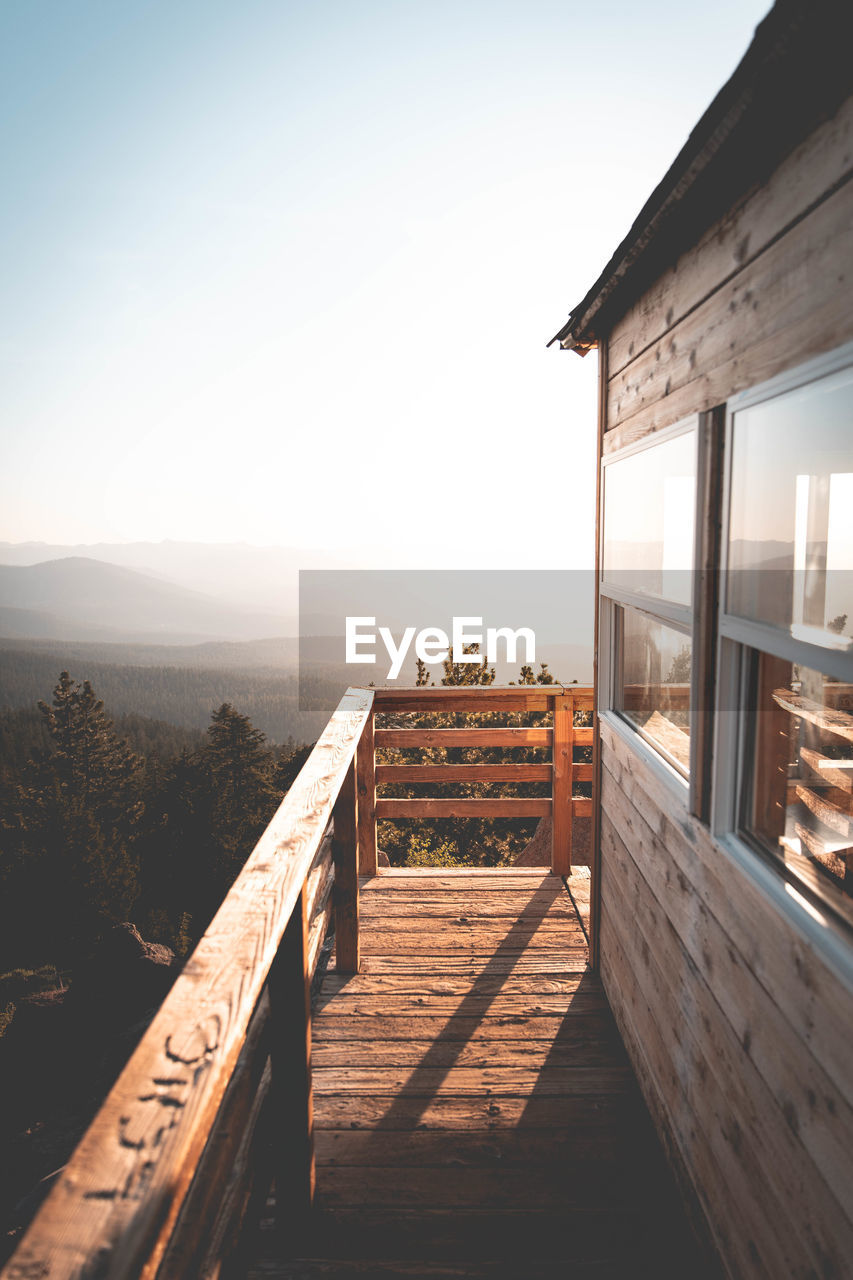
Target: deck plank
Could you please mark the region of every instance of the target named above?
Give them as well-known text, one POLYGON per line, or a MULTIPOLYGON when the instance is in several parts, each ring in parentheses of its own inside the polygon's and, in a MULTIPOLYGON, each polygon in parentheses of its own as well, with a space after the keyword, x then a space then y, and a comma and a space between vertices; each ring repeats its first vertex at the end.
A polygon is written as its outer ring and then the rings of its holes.
POLYGON ((489 872, 384 871, 361 882, 361 971, 355 976, 329 971, 314 1006, 313 1051, 317 1192, 312 1227, 297 1259, 287 1259, 270 1217, 248 1280, 362 1276, 605 1277, 647 1274, 704 1276, 600 984, 586 967, 589 870, 578 868, 566 884, 540 867, 489 872))

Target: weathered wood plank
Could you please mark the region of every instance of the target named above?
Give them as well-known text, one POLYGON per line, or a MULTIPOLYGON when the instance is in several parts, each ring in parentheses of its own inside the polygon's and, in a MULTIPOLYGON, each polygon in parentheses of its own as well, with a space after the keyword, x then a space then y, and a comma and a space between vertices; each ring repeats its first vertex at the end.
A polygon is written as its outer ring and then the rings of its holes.
POLYGON ((511 866, 503 866, 495 868, 482 867, 450 868, 408 868, 382 867, 375 881, 365 880, 362 884, 363 890, 368 893, 374 890, 384 892, 385 883, 394 884, 395 892, 411 889, 419 891, 427 885, 430 892, 442 892, 456 890, 496 893, 512 890, 524 891, 537 887, 551 886, 555 884, 549 869, 511 866))
POLYGON ((377 869, 376 813, 376 783, 374 729, 374 718, 370 717, 366 723, 359 742, 356 755, 357 819, 358 867, 360 875, 369 876, 375 874, 377 869))
POLYGON ((334 808, 333 823, 333 856, 335 864, 334 898, 336 966, 344 973, 357 973, 359 969, 359 896, 357 799, 355 761, 352 761, 346 773, 334 808))
POLYGON ((392 1040, 431 1042, 438 1039, 471 1043, 485 1043, 520 1040, 529 1043, 537 1041, 553 1042, 562 1031, 562 1042, 569 1043, 573 1035, 595 1030, 601 1023, 600 1014, 606 1009, 601 999, 573 1011, 563 1009, 551 1014, 531 1010, 529 1001, 511 1013, 493 1011, 494 1000, 480 998, 476 1014, 469 1006, 469 1000, 464 1001, 464 1012, 458 1012, 458 1001, 450 1013, 435 1008, 435 997, 428 1006, 409 1012, 389 1011, 385 1001, 380 1010, 367 1014, 360 1003, 346 1012, 339 1011, 344 998, 340 996, 331 1010, 315 1019, 315 1029, 324 1042, 366 1040, 379 1041, 392 1040), (572 1026, 562 1026, 570 1011, 572 1026))
MULTIPOLYGON (((463 914, 427 914, 422 908, 408 920, 406 926, 407 943, 416 936, 454 940, 460 938, 467 944, 473 940, 487 950, 498 946, 510 937, 525 939, 535 937, 555 939, 567 939, 582 931, 577 917, 534 918, 527 908, 517 917, 484 916, 480 918, 463 914)), ((395 916, 374 914, 361 919, 362 936, 371 938, 377 945, 385 937, 399 949, 402 913, 395 916)))
POLYGON ((629 1067, 552 1067, 524 1069, 518 1068, 462 1067, 454 1069, 452 1075, 443 1067, 422 1067, 413 1072, 407 1067, 317 1068, 314 1073, 315 1095, 331 1094, 393 1094, 404 1092, 408 1097, 422 1096, 428 1098, 478 1096, 487 1093, 495 1097, 536 1095, 544 1097, 595 1096, 630 1087, 633 1078, 629 1067))
POLYGON ((544 894, 534 895, 522 895, 507 891, 495 901, 491 895, 478 896, 471 894, 449 893, 434 903, 425 903, 423 895, 394 893, 382 906, 381 917, 372 913, 373 902, 365 904, 362 892, 361 928, 366 928, 378 919, 388 921, 402 917, 411 918, 416 910, 425 914, 417 920, 420 928, 425 919, 435 920, 464 917, 469 921, 518 919, 529 915, 534 919, 548 911, 550 919, 572 919, 576 917, 575 907, 559 881, 555 881, 561 888, 561 898, 544 894))
POLYGON ((635 1088, 626 1089, 621 1078, 614 1089, 596 1094, 573 1096, 509 1095, 498 1097, 491 1095, 444 1096, 434 1098, 404 1094, 320 1095, 315 1101, 315 1130, 348 1128, 355 1131, 392 1132, 438 1132, 511 1130, 520 1132, 569 1127, 583 1139, 591 1132, 602 1133, 608 1143, 616 1136, 628 1142, 634 1138, 639 1097, 635 1088))
MULTIPOLYGON (((766 1217, 755 1232, 750 1230, 742 1199, 730 1189, 720 1171, 704 1130, 699 1128, 691 1132, 687 1166, 696 1180, 695 1193, 709 1223, 726 1222, 726 1239, 717 1241, 717 1247, 725 1249, 732 1265, 746 1275, 755 1272, 769 1276, 787 1274, 783 1251, 767 1228, 766 1217), (748 1253, 744 1246, 746 1239, 752 1243, 748 1253)), ((654 1041, 655 1025, 649 1018, 648 1001, 637 986, 636 974, 630 961, 624 958, 617 945, 602 954, 602 975, 609 990, 613 991, 612 1001, 622 1035, 652 1108, 669 1119, 672 1113, 667 1109, 672 1096, 680 1097, 677 1078, 665 1086, 666 1105, 655 1097, 661 1075, 662 1052, 654 1041)), ((610 921, 602 903, 602 942, 606 936, 610 921)), ((678 1160, 684 1161, 684 1151, 675 1144, 678 1160)))
POLYGON ((392 714, 415 713, 423 715, 438 714, 545 714, 549 709, 549 696, 539 691, 527 697, 516 688, 508 692, 508 696, 497 698, 490 697, 492 687, 483 686, 478 689, 466 688, 415 689, 391 691, 399 695, 392 700, 384 698, 378 689, 375 695, 382 705, 377 707, 378 714, 392 714))
MULTIPOLYGON (((794 1037, 775 1009, 762 1009, 752 977, 731 953, 731 942, 710 921, 697 938, 694 924, 685 962, 694 965, 696 1015, 684 1021, 684 1032, 669 1050, 688 1072, 695 1071, 700 1056, 706 1069, 719 1072, 731 1116, 738 1120, 744 1134, 751 1133, 754 1125, 761 1125, 761 1139, 749 1139, 750 1147, 776 1144, 773 1168, 777 1180, 785 1182, 785 1169, 811 1170, 812 1187, 807 1194, 800 1183, 790 1202, 804 1203, 817 1194, 821 1168, 846 1214, 853 1218, 853 1160, 844 1137, 853 1118, 850 1102, 811 1064, 798 1062, 794 1037), (739 1024, 718 1017, 712 1025, 707 1012, 716 1012, 715 997, 719 994, 726 1009, 737 1008, 739 1024), (709 960, 714 990, 707 989, 699 964, 706 974, 709 960)), ((652 927, 667 946, 655 948, 665 973, 679 963, 679 952, 671 933, 680 941, 688 926, 680 911, 672 923, 663 924, 651 897, 614 829, 610 825, 603 836, 615 875, 625 879, 636 907, 633 928, 648 937, 652 927)), ((624 924, 618 932, 622 945, 629 947, 624 924)), ((691 1130, 704 1117, 701 1112, 688 1121, 691 1130)), ((730 1163, 737 1166, 741 1152, 733 1152, 730 1163)))
POLYGON ((320 951, 333 917, 333 900, 334 866, 332 850, 332 838, 330 826, 318 851, 305 885, 308 920, 308 957, 309 975, 313 978, 319 959, 320 951))
MULTIPOLYGON (((532 934, 510 934, 485 943, 503 958, 517 957, 531 963, 541 956, 546 958, 559 953, 560 947, 583 951, 586 945, 586 939, 582 929, 577 928, 570 934, 550 934, 538 939, 532 934)), ((437 933, 418 933, 411 936, 407 949, 407 956, 413 963, 431 955, 461 962, 483 958, 484 940, 468 935, 453 937, 437 933)), ((390 939, 387 933, 370 935, 363 940, 362 957, 373 962, 374 972, 381 961, 395 960, 399 955, 399 941, 390 939)))
POLYGON ((848 182, 694 310, 677 326, 611 379, 608 389, 608 420, 611 426, 605 437, 605 452, 612 451, 695 412, 706 410, 810 357, 834 348, 853 337, 853 318, 838 265, 853 258, 853 220, 850 215, 853 185, 848 182))
POLYGON ((214 1123, 225 1088, 234 1071, 250 1019, 330 817, 333 804, 371 707, 371 693, 362 691, 347 693, 205 934, 6 1268, 9 1278, 41 1273, 53 1277, 74 1276, 96 1265, 116 1280, 136 1278, 145 1266, 157 1267, 214 1123))
POLYGON ((466 1027, 470 1022, 472 1035, 475 1020, 499 1027, 498 1035, 528 1034, 525 1029, 534 1019, 562 1019, 606 1012, 606 1002, 600 992, 592 991, 520 993, 503 994, 499 990, 489 993, 472 992, 471 983, 458 983, 459 990, 456 995, 422 995, 417 993, 382 990, 382 994, 359 995, 340 991, 326 998, 315 1011, 315 1023, 321 1018, 323 1030, 334 1038, 339 1021, 343 1037, 346 1027, 353 1038, 370 1033, 371 1024, 381 1020, 400 1021, 431 1019, 447 1028, 447 1034, 453 1037, 456 1021, 466 1027), (366 1025, 363 1033, 357 1027, 362 1022, 366 1025))
POLYGON ((721 222, 711 227, 615 324, 608 341, 609 370, 613 377, 683 320, 688 313, 753 262, 776 239, 801 220, 850 172, 839 166, 839 157, 850 156, 853 127, 853 100, 849 101, 827 122, 790 154, 765 184, 758 187, 721 222))
POLYGON ((510 782, 551 781, 552 767, 548 764, 519 764, 445 765, 422 764, 414 765, 381 765, 376 768, 376 784, 388 783, 395 784, 438 782, 458 782, 471 784, 481 782, 510 782))
POLYGON ((552 803, 551 798, 531 797, 459 798, 441 798, 423 797, 414 799, 396 798, 379 798, 376 802, 376 814, 379 819, 418 817, 530 817, 546 817, 551 815, 552 803))
MULTIPOLYGON (((550 948, 543 947, 534 951, 511 951, 491 957, 484 956, 480 953, 444 953, 442 960, 442 972, 462 974, 479 977, 493 974, 530 973, 556 974, 582 971, 587 965, 587 951, 585 946, 550 948)), ((369 954, 362 956, 361 971, 372 975, 409 973, 429 977, 435 970, 435 960, 426 955, 377 955, 369 954)))
POLYGON ((599 1181, 603 1175, 618 1184, 620 1178, 636 1176, 639 1171, 625 1156, 630 1156, 630 1142, 620 1138, 616 1124, 606 1133, 597 1118, 588 1124, 556 1125, 551 1128, 465 1128, 456 1132, 418 1129, 369 1131, 349 1128, 319 1130, 317 1136, 317 1164, 356 1168, 423 1167, 489 1168, 499 1164, 503 1168, 541 1167, 558 1163, 582 1175, 585 1166, 599 1181))
MULTIPOLYGON (((320 1000, 331 999, 341 993, 356 997, 375 993, 379 999, 405 993, 420 998, 425 1002, 436 996, 454 998, 472 993, 471 977, 447 972, 443 970, 417 979, 410 974, 360 974, 353 977, 330 972, 325 975, 320 1000)), ((482 974, 477 977, 474 995, 541 996, 555 995, 570 997, 589 981, 585 971, 542 971, 532 974, 526 973, 482 974)))
POLYGON ((322 909, 317 912, 311 922, 309 933, 308 951, 309 959, 309 971, 312 979, 316 971, 322 947, 334 919, 333 880, 329 880, 329 892, 322 909))
POLYGON ((304 886, 298 903, 287 925, 278 954, 270 972, 269 986, 271 1017, 272 1109, 271 1122, 275 1136, 273 1144, 278 1224, 283 1239, 296 1236, 302 1230, 313 1201, 315 1186, 313 1131, 311 1003, 308 943, 307 894, 304 886))
MULTIPOLYGON (((750 948, 743 952, 729 930, 732 918, 730 886, 723 912, 705 910, 695 896, 697 872, 705 869, 692 850, 684 849, 684 861, 694 869, 692 886, 668 865, 679 843, 666 832, 654 834, 640 817, 622 776, 617 783, 606 770, 603 776, 603 801, 624 841, 629 841, 646 877, 667 905, 667 916, 683 942, 694 979, 694 998, 699 999, 704 989, 705 1010, 715 1015, 708 1025, 708 1056, 718 1055, 730 1043, 732 1080, 727 1089, 732 1106, 758 1108, 762 1124, 780 1133, 794 1128, 805 1150, 783 1162, 778 1150, 773 1161, 776 1180, 784 1179, 786 1166, 811 1164, 815 1180, 819 1170, 834 1189, 853 1186, 852 1160, 841 1136, 853 1122, 848 1080, 840 1091, 819 1066, 768 993, 758 985, 754 958, 774 949, 762 930, 763 918, 772 913, 767 905, 752 914, 750 948), (713 975, 712 993, 700 985, 700 974, 713 975)), ((606 830, 608 856, 615 872, 608 889, 603 885, 604 906, 615 902, 614 889, 627 868, 613 825, 606 830)), ((850 1029, 838 1025, 833 1038, 842 1050, 850 1029)), ((706 1036, 705 1024, 696 1016, 689 1025, 695 1035, 706 1036)), ((680 1031, 669 1051, 678 1053, 683 1037, 680 1031)), ((658 911, 655 939, 660 933, 665 915, 658 911)), ((791 963, 785 944, 778 951, 791 963)), ((624 887, 636 899, 636 885, 624 887)), ((806 1204, 801 1190, 794 1199, 806 1204)), ((670 957, 669 966, 685 962, 670 957)), ((778 935, 779 920, 772 926, 778 935)))
MULTIPOLYGON (((423 869, 420 880, 409 879, 413 872, 411 868, 382 868, 375 879, 363 879, 361 886, 366 896, 375 895, 377 882, 385 894, 385 883, 393 885, 392 902, 401 896, 414 894, 433 895, 438 901, 465 893, 475 895, 480 901, 496 903, 511 896, 532 897, 547 893, 558 899, 563 893, 563 888, 546 867, 536 868, 537 877, 529 877, 530 868, 504 866, 490 869, 478 868, 465 872, 449 868, 437 868, 423 869), (526 879, 522 871, 528 872, 526 879)), ((589 888, 590 876, 588 867, 574 867, 569 881, 576 889, 589 888)))
POLYGON ((801 747, 799 753, 800 759, 805 762, 814 773, 825 782, 832 786, 848 792, 853 792, 853 761, 846 761, 847 767, 841 767, 841 762, 829 757, 818 751, 807 747, 801 747))
POLYGON ((566 876, 570 874, 572 845, 572 750, 573 706, 572 698, 568 697, 559 700, 555 705, 553 716, 552 846, 551 851, 551 870, 555 875, 566 876))
POLYGON ((474 687, 452 686, 413 688, 377 688, 373 690, 376 710, 380 712, 399 712, 403 710, 426 712, 432 710, 475 711, 489 713, 506 710, 509 704, 515 709, 535 711, 547 710, 554 701, 568 691, 577 701, 578 709, 587 710, 592 708, 593 693, 591 688, 582 686, 554 686, 494 685, 474 687))
POLYGON ((331 827, 328 827, 305 881, 308 920, 311 920, 317 912, 322 910, 326 898, 330 889, 330 884, 334 874, 333 868, 331 827))
MULTIPOLYGON (((853 1029, 850 1018, 850 992, 844 977, 816 955, 811 944, 781 917, 758 888, 714 844, 705 828, 678 813, 675 799, 603 720, 601 732, 607 767, 629 807, 628 818, 638 815, 658 839, 657 848, 667 855, 658 865, 670 868, 678 894, 671 887, 659 895, 662 902, 672 895, 670 918, 676 905, 691 908, 692 918, 720 920, 744 971, 753 975, 766 995, 756 994, 759 1012, 749 1020, 735 1001, 725 1011, 742 1036, 748 1029, 755 1049, 761 1044, 754 1031, 778 1010, 793 1027, 799 1047, 795 1055, 804 1071, 810 1059, 816 1060, 844 1096, 850 1089, 849 1063, 853 1057, 853 1029)), ((770 1040, 768 1068, 780 1057, 770 1040)), ((721 986, 718 999, 730 988, 721 986)))
POLYGON ((204 1254, 196 1273, 182 1269, 179 1274, 197 1274, 200 1280, 217 1280, 235 1270, 247 1226, 257 1222, 271 1181, 272 1161, 265 1137, 270 1108, 271 1067, 268 1060, 251 1111, 246 1120, 237 1124, 240 1144, 233 1159, 228 1162, 228 1174, 211 1227, 204 1235, 204 1254))
POLYGON ((419 728, 407 729, 376 729, 375 742, 377 748, 411 749, 425 747, 518 747, 522 746, 551 747, 552 733, 550 728, 505 727, 468 729, 458 728, 428 729, 419 728))
POLYGON ((826 826, 848 843, 853 839, 853 818, 849 811, 851 800, 850 794, 844 790, 835 788, 824 791, 816 791, 809 787, 801 784, 795 787, 796 797, 826 826))
POLYGON ((238 1231, 245 1202, 233 1180, 235 1166, 240 1168, 246 1184, 251 1181, 247 1161, 253 1146, 253 1131, 269 1092, 271 1075, 268 1064, 268 1055, 271 1036, 269 995, 264 991, 253 1015, 239 1059, 224 1096, 216 1122, 204 1151, 177 1223, 157 1272, 159 1280, 177 1280, 189 1274, 203 1274, 208 1242, 205 1233, 199 1231, 197 1224, 205 1221, 212 1224, 224 1251, 226 1237, 238 1231))
POLYGON ((787 689, 774 689, 773 699, 780 707, 794 715, 807 720, 819 728, 853 743, 853 716, 848 712, 816 702, 802 695, 794 693, 787 689))
MULTIPOLYGON (((518 1261, 470 1260, 462 1262, 431 1262, 371 1257, 343 1263, 335 1259, 302 1259, 289 1263, 271 1259, 259 1259, 247 1274, 247 1280, 361 1280, 365 1277, 382 1280, 398 1277, 402 1280, 518 1280, 518 1261)), ((573 1259, 571 1265, 572 1280, 621 1280, 624 1262, 579 1261, 573 1259)), ((554 1261, 528 1258, 525 1264, 525 1280, 552 1280, 555 1268, 554 1261)), ((607 1231, 602 1224, 602 1233, 606 1235, 607 1231)), ((612 1227, 612 1221, 608 1221, 607 1228, 612 1227)))
MULTIPOLYGON (((458 1167, 443 1168, 394 1166, 387 1168, 372 1166, 368 1181, 362 1168, 327 1165, 323 1175, 323 1207, 328 1209, 338 1204, 353 1209, 366 1200, 372 1207, 391 1206, 398 1208, 449 1207, 455 1212, 487 1206, 493 1212, 514 1206, 519 1198, 518 1169, 458 1167)), ((601 1205, 601 1182, 590 1169, 586 1174, 553 1162, 541 1167, 532 1163, 525 1169, 526 1197, 543 1209, 563 1210, 601 1205)), ((609 1196, 612 1207, 624 1207, 627 1199, 625 1188, 610 1168, 609 1196)))
POLYGON ((405 1066, 422 1070, 435 1068, 520 1069, 550 1070, 559 1068, 610 1067, 622 1059, 621 1043, 615 1033, 604 1035, 585 1029, 585 1033, 575 1035, 566 1030, 557 1041, 518 1038, 507 1040, 491 1037, 475 1039, 405 1040, 398 1038, 323 1041, 314 1046, 314 1069, 379 1067, 384 1070, 405 1066))
MULTIPOLYGON (((806 1204, 814 1197, 826 1209, 836 1196, 846 1217, 853 1220, 853 1185, 849 1177, 853 1159, 844 1138, 851 1115, 850 1102, 831 1088, 831 1083, 809 1071, 804 1083, 789 1062, 778 1065, 776 1078, 784 1082, 781 1097, 769 1090, 753 1053, 753 1045, 760 1038, 772 1043, 772 1031, 781 1030, 776 1052, 790 1052, 792 1038, 777 1015, 769 1014, 771 1033, 760 1030, 747 1035, 748 1054, 743 1052, 743 1042, 729 1022, 719 1019, 710 1030, 700 1012, 714 1011, 714 996, 696 977, 696 1017, 685 1018, 682 1006, 678 1042, 669 1048, 684 1075, 701 1079, 703 1089, 710 1089, 708 1071, 715 1072, 731 1123, 739 1123, 744 1134, 753 1135, 736 1151, 730 1152, 731 1178, 755 1151, 760 1164, 771 1157, 775 1183, 785 1188, 785 1199, 792 1204, 806 1204), (832 1090, 821 1106, 823 1116, 810 1117, 811 1142, 800 1128, 799 1109, 808 1105, 815 1084, 832 1090), (827 1186, 821 1187, 821 1165, 827 1186), (820 1151, 819 1165, 813 1158, 820 1151)), ((641 939, 653 929, 660 940, 654 958, 666 976, 678 962, 681 939, 672 924, 662 925, 654 897, 613 828, 609 825, 605 836, 609 857, 630 890, 636 907, 632 928, 641 939)), ((657 987, 654 1008, 664 1031, 673 1025, 680 999, 677 989, 666 996, 657 987)), ((701 940, 701 950, 711 959, 714 972, 722 972, 721 944, 716 944, 712 931, 701 940)), ((708 1122, 708 1113, 689 1104, 682 1117, 691 1127, 708 1122)), ((624 950, 633 952, 634 945, 625 926, 613 928, 624 950)), ((811 1211, 812 1218, 819 1218, 824 1209, 811 1211)), ((840 1229, 840 1214, 834 1218, 836 1231, 840 1229)), ((755 1012, 747 998, 748 1014, 755 1012)), ((741 985, 749 987, 748 974, 741 985)))

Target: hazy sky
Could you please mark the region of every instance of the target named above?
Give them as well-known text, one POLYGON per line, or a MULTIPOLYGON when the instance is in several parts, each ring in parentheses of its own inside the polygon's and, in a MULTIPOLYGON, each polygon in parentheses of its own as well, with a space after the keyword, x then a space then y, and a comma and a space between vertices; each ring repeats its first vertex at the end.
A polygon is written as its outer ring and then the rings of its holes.
POLYGON ((588 288, 713 95, 734 68, 769 3, 722 0, 711 6, 534 0, 327 0, 326 4, 280 0, 0 0, 0 130, 4 195, 0 207, 0 539, 74 542, 173 538, 360 549, 375 568, 398 563, 576 567, 592 562, 596 364, 543 346, 588 288))

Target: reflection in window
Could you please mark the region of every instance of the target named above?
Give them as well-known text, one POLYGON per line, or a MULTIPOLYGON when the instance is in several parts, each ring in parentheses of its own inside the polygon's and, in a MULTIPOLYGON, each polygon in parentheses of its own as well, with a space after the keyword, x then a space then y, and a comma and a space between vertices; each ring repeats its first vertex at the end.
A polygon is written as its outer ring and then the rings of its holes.
POLYGON ((851 647, 853 632, 853 371, 846 370, 734 413, 727 611, 738 616, 781 627, 798 638, 837 649, 851 647))
POLYGON ((689 636, 626 607, 622 613, 621 644, 622 662, 621 713, 667 760, 686 776, 689 770, 691 645, 689 636))
POLYGON ((852 919, 851 900, 853 893, 853 685, 834 681, 818 672, 763 653, 754 655, 755 667, 752 685, 751 750, 747 754, 751 769, 751 783, 746 794, 745 827, 762 845, 784 862, 790 871, 852 919))
POLYGON ((605 581, 611 585, 688 605, 692 604, 693 535, 696 482, 696 434, 693 429, 606 465, 604 479, 604 530, 603 571, 605 581))

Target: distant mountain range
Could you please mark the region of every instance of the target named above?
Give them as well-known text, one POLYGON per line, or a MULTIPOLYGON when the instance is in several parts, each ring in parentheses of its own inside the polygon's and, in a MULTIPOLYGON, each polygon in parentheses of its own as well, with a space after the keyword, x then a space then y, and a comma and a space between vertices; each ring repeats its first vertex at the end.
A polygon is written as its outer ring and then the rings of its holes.
MULTIPOLYGON (((74 555, 75 548, 28 544, 0 544, 0 706, 18 708, 48 697, 60 671, 67 668, 75 679, 91 679, 111 714, 138 712, 189 728, 205 729, 213 707, 230 700, 274 741, 312 741, 348 683, 384 682, 385 672, 377 667, 337 667, 339 642, 330 639, 327 628, 340 623, 320 612, 302 619, 306 635, 315 636, 304 655, 308 696, 300 701, 297 669, 299 658, 298 569, 343 567, 317 554, 274 548, 139 543, 85 549, 99 554, 74 555), (134 563, 113 563, 111 555, 134 563)), ((592 675, 592 646, 566 642, 538 646, 537 659, 548 662, 557 679, 590 683, 592 675)), ((517 679, 518 668, 500 667, 498 681, 517 679)))
POLYGON ((0 636, 11 638, 33 638, 76 641, 104 641, 141 643, 196 644, 208 641, 242 641, 297 634, 297 615, 254 610, 141 572, 89 558, 73 556, 26 566, 0 565, 0 636))
POLYGON ((73 558, 99 561, 133 570, 149 577, 164 579, 191 591, 216 598, 242 610, 279 615, 295 615, 298 611, 297 587, 299 570, 350 567, 341 556, 319 550, 254 546, 247 544, 210 544, 167 540, 162 542, 106 543, 73 546, 35 542, 19 543, 0 542, 0 565, 32 566, 43 562, 73 558))
MULTIPOLYGON (((69 655, 76 645, 78 658, 120 665, 282 670, 295 667, 298 659, 298 571, 346 567, 334 553, 249 545, 164 542, 160 543, 100 544, 82 548, 41 543, 0 543, 0 641, 6 648, 26 642, 33 650, 59 642, 69 655)), ((538 660, 548 661, 557 678, 590 682, 592 674, 592 645, 583 642, 585 613, 591 602, 591 586, 575 574, 578 594, 574 629, 551 626, 548 639, 561 638, 559 643, 539 644, 538 660)), ((329 662, 322 639, 340 627, 340 619, 321 611, 302 617, 303 634, 319 637, 303 656, 312 664, 329 662)), ((353 679, 383 679, 384 671, 369 668, 351 673, 353 679)), ((517 670, 500 669, 499 680, 516 678, 517 670)))

